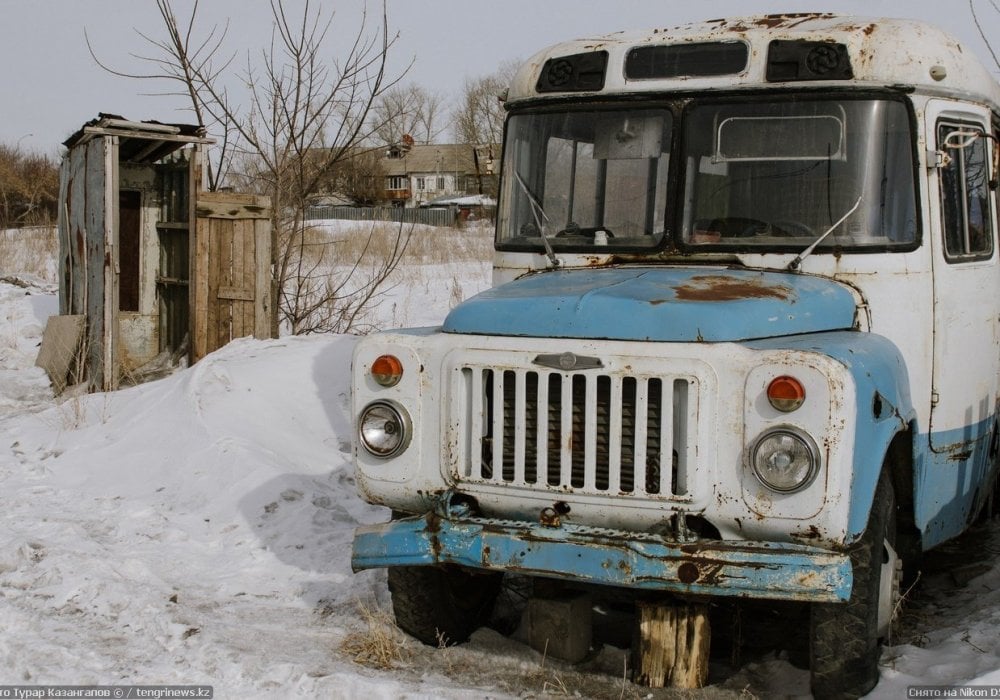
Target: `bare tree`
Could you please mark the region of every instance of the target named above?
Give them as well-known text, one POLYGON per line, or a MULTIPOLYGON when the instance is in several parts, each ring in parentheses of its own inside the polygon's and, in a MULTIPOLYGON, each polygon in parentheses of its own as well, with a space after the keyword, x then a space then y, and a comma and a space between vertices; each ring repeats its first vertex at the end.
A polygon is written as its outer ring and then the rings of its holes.
POLYGON ((386 199, 386 175, 382 163, 383 146, 367 149, 358 149, 349 157, 337 163, 327 172, 321 187, 323 191, 334 192, 349 198, 354 205, 373 206, 386 199))
POLYGON ((225 180, 233 152, 233 126, 225 111, 209 111, 206 107, 202 90, 204 84, 215 84, 230 66, 235 57, 231 55, 216 66, 218 54, 222 48, 228 31, 228 25, 220 29, 214 25, 203 37, 195 38, 199 1, 195 0, 183 26, 178 22, 169 0, 155 0, 168 38, 159 39, 142 32, 137 32, 153 50, 152 54, 131 54, 132 58, 149 67, 149 72, 135 73, 114 69, 100 59, 85 32, 88 49, 97 64, 106 71, 116 76, 159 82, 174 86, 156 94, 164 96, 179 96, 186 99, 198 125, 206 127, 218 140, 214 153, 214 159, 208 158, 207 189, 215 191, 225 180))
POLYGON ((502 105, 501 96, 509 86, 518 67, 518 62, 505 62, 495 73, 477 78, 466 79, 462 90, 461 101, 452 118, 454 135, 458 142, 473 145, 500 144, 505 113, 502 105))
POLYGON ((401 144, 404 135, 410 135, 416 143, 425 144, 433 143, 446 130, 440 119, 443 106, 443 96, 413 84, 404 86, 398 86, 384 92, 372 108, 373 122, 378 125, 375 132, 379 145, 401 144))
POLYGON ((234 59, 217 60, 226 33, 213 27, 202 41, 191 40, 196 24, 197 2, 183 30, 179 27, 169 0, 157 0, 168 40, 147 39, 162 55, 141 58, 160 67, 150 74, 116 73, 138 78, 175 80, 183 84, 203 125, 206 121, 224 127, 233 157, 228 180, 241 188, 270 196, 272 205, 274 274, 280 318, 293 333, 352 330, 361 308, 376 300, 406 248, 408 235, 400 226, 395 243, 381 248, 385 257, 375 265, 361 265, 358 260, 332 260, 311 254, 306 223, 307 208, 337 165, 346 160, 383 125, 373 114, 373 106, 399 79, 386 76, 387 55, 396 37, 390 36, 385 1, 374 29, 370 30, 367 10, 352 41, 333 50, 330 35, 333 18, 306 0, 292 16, 280 0, 271 0, 272 34, 270 45, 248 55, 240 70, 231 71, 234 59), (227 85, 244 85, 246 91, 233 95, 227 85))

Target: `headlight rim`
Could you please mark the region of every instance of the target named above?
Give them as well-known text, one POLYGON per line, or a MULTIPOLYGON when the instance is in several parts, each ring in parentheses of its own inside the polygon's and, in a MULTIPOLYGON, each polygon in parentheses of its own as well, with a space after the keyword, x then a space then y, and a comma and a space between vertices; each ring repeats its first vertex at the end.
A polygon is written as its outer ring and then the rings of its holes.
POLYGON ((779 495, 788 495, 803 491, 814 483, 822 468, 822 457, 817 443, 809 433, 795 426, 789 425, 781 425, 769 428, 757 436, 751 443, 749 453, 749 468, 758 482, 767 489, 779 495), (797 485, 791 488, 783 488, 776 486, 763 477, 757 467, 757 458, 758 451, 765 440, 780 434, 788 435, 804 444, 808 451, 811 459, 811 466, 807 476, 797 485))
POLYGON ((389 459, 397 456, 407 449, 412 439, 412 424, 408 413, 398 402, 388 399, 379 399, 370 402, 364 406, 358 414, 356 433, 359 445, 370 455, 379 459, 389 459), (398 444, 391 450, 387 452, 380 452, 374 449, 365 438, 364 430, 365 416, 375 408, 386 408, 393 413, 402 429, 402 435, 398 444))

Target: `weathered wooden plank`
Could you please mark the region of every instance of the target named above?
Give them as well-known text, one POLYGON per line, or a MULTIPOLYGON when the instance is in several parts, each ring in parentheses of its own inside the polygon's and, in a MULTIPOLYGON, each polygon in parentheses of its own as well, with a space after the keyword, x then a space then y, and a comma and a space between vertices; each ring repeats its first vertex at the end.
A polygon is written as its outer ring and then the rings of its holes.
POLYGON ((703 687, 707 681, 710 634, 707 606, 700 604, 676 604, 642 601, 637 604, 638 624, 638 640, 635 651, 635 683, 656 688, 669 686, 689 689, 703 687))
POLYGON ((216 295, 218 299, 233 301, 254 301, 254 290, 249 288, 241 288, 229 286, 221 286, 216 295))
POLYGON ((251 195, 243 195, 249 197, 249 201, 238 201, 211 199, 206 197, 207 193, 199 194, 196 210, 197 217, 221 218, 226 219, 245 219, 266 218, 270 217, 269 208, 266 202, 267 198, 261 198, 251 195))
POLYGON ((218 347, 218 326, 220 322, 220 310, 217 296, 220 288, 219 269, 219 261, 221 254, 221 239, 219 229, 221 222, 217 220, 205 219, 208 223, 208 239, 209 249, 206 257, 207 289, 208 297, 207 301, 206 326, 206 343, 205 350, 206 354, 211 352, 218 347))
MULTIPOLYGON (((236 286, 233 276, 233 259, 234 255, 233 226, 233 220, 218 220, 218 226, 220 243, 219 264, 219 286, 236 286)), ((233 339, 233 318, 234 306, 233 302, 226 300, 219 300, 219 319, 217 339, 216 344, 213 350, 222 347, 233 339)))
MULTIPOLYGON (((254 228, 257 220, 248 219, 239 222, 241 243, 243 252, 241 276, 247 289, 255 289, 255 247, 254 228)), ((241 336, 256 337, 255 318, 256 299, 252 300, 246 300, 241 304, 242 320, 241 336)))
MULTIPOLYGON (((244 219, 226 221, 232 233, 232 260, 230 274, 234 286, 246 289, 250 286, 244 276, 244 263, 245 253, 244 226, 248 221, 244 219)), ((243 311, 244 301, 233 301, 232 323, 230 333, 231 338, 242 337, 247 334, 244 329, 243 311)))
POLYGON ((104 309, 103 363, 104 371, 102 390, 111 391, 118 389, 120 375, 119 356, 119 326, 117 319, 119 304, 118 271, 118 242, 119 220, 117 200, 120 187, 118 161, 119 137, 111 136, 103 139, 104 145, 104 167, 105 179, 103 188, 105 256, 103 260, 104 276, 104 309))
POLYGON ((56 395, 61 394, 70 383, 76 383, 83 378, 72 375, 80 371, 81 356, 86 319, 84 315, 61 315, 49 317, 43 334, 41 346, 35 364, 45 370, 49 377, 56 395))
POLYGON ((271 254, 271 222, 269 218, 262 220, 253 221, 254 251, 254 284, 259 293, 254 305, 254 336, 258 338, 276 337, 272 330, 272 318, 274 301, 272 291, 271 254))
POLYGON ((677 650, 671 680, 672 687, 694 689, 703 687, 707 683, 710 642, 710 630, 707 606, 698 604, 685 605, 678 614, 677 635, 677 650))
POLYGON ((88 273, 87 264, 86 215, 87 152, 85 148, 76 148, 69 152, 62 164, 60 182, 60 314, 85 314, 87 310, 87 293, 88 273))
POLYGON ((209 284, 211 220, 198 218, 195 225, 195 235, 191 247, 190 273, 191 277, 190 291, 191 295, 191 361, 196 362, 206 355, 208 346, 209 284))
POLYGON ((85 148, 81 189, 81 201, 85 202, 81 232, 85 244, 84 267, 86 276, 85 313, 88 319, 87 332, 85 340, 86 374, 92 386, 102 389, 105 385, 105 364, 104 345, 106 321, 105 298, 105 279, 107 256, 111 255, 106 246, 106 205, 107 171, 105 139, 97 139, 88 143, 85 148))
POLYGON ((674 635, 676 624, 676 610, 674 606, 653 603, 639 602, 637 606, 638 624, 638 641, 635 657, 635 682, 639 685, 656 688, 667 687, 675 661, 674 635))
POLYGON ((71 263, 71 231, 68 212, 69 206, 69 193, 71 181, 71 154, 61 160, 60 167, 57 219, 57 235, 59 248, 58 269, 59 292, 58 297, 60 314, 71 314, 73 287, 71 282, 73 269, 71 263))
MULTIPOLYGON (((88 126, 83 129, 84 133, 99 137, 101 136, 110 137, 124 136, 128 138, 140 138, 143 136, 140 132, 129 130, 95 127, 97 126, 88 126)), ((182 143, 195 143, 200 144, 215 142, 211 139, 200 137, 179 135, 163 133, 157 133, 150 137, 160 141, 166 141, 182 143)))

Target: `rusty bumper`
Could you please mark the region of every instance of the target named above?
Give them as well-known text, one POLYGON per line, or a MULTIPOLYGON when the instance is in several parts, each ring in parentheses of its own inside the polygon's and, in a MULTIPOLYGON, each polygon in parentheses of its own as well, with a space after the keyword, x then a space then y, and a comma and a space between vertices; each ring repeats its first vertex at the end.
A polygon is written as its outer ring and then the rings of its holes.
POLYGON ((446 519, 434 513, 356 529, 351 563, 354 571, 381 567, 453 564, 479 569, 501 571, 599 584, 700 595, 830 602, 848 600, 852 585, 850 556, 809 546, 783 543, 711 540, 692 543, 672 543, 654 535, 564 524, 552 527, 526 522, 477 518, 446 519))

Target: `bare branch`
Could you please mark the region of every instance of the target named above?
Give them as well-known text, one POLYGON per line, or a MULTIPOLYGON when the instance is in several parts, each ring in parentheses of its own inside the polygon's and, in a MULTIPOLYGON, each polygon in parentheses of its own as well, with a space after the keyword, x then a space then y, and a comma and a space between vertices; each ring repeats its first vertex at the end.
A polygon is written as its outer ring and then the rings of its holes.
MULTIPOLYGON (((996 67, 1000 70, 1000 61, 980 21, 975 8, 973 0, 969 0, 969 8, 971 12, 974 23, 979 34, 990 53, 996 67)), ((995 12, 1000 12, 995 1, 996 0, 989 0, 995 12)))
MULTIPOLYGON (((114 75, 179 85, 171 94, 185 94, 200 124, 212 124, 225 155, 209 173, 209 182, 269 195, 272 201, 273 269, 277 282, 280 315, 292 333, 352 329, 368 304, 375 304, 405 249, 408 236, 381 248, 374 262, 367 247, 352 261, 322 253, 317 257, 306 224, 306 211, 320 190, 334 177, 334 169, 375 133, 373 107, 403 76, 387 77, 387 54, 399 36, 390 34, 385 0, 373 32, 367 9, 351 39, 340 45, 332 40, 335 16, 309 0, 295 6, 275 0, 270 1, 272 32, 269 44, 247 53, 238 70, 233 59, 218 61, 228 31, 198 32, 196 1, 182 23, 175 14, 170 0, 156 0, 165 36, 140 34, 150 51, 132 59, 150 69, 145 73, 112 70, 97 62, 114 75)), ((428 100, 428 110, 421 116, 428 138, 433 138, 434 115, 439 111, 439 100, 428 100)))

